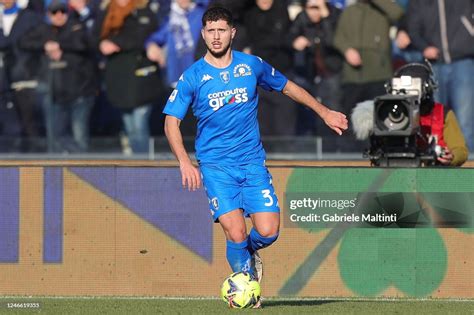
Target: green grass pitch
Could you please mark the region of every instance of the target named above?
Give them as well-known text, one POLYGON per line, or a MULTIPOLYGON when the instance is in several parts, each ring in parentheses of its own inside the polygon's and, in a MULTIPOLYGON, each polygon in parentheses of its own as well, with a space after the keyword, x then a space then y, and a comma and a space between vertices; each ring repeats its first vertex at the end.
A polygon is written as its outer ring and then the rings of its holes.
POLYGON ((247 313, 251 312, 257 314, 404 314, 474 314, 474 300, 436 300, 426 299, 422 300, 390 299, 298 299, 294 298, 288 299, 265 299, 263 303, 263 309, 257 310, 241 310, 229 309, 223 301, 217 299, 155 298, 91 298, 71 297, 57 298, 35 297, 0 297, 0 314, 119 314, 228 314, 247 313))

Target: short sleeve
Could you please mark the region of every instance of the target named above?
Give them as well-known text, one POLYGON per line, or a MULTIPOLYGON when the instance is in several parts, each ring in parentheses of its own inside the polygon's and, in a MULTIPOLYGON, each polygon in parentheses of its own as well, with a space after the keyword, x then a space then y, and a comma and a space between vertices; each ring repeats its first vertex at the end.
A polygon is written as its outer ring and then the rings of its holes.
POLYGON ((186 77, 186 72, 179 79, 176 87, 170 95, 163 111, 163 113, 168 115, 173 116, 181 120, 184 118, 190 105, 193 103, 194 97, 194 90, 190 81, 186 77))
POLYGON ((258 70, 257 84, 266 90, 270 91, 274 90, 278 91, 282 91, 288 81, 288 80, 284 75, 269 64, 257 56, 258 60, 257 62, 259 71, 258 70))

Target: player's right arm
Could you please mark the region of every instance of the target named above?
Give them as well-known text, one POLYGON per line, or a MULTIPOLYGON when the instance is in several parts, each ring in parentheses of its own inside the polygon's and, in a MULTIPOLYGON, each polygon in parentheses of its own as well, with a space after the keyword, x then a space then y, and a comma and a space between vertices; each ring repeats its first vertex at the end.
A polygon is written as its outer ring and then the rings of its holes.
POLYGON ((188 71, 183 74, 179 79, 176 87, 170 96, 162 113, 166 114, 164 130, 172 151, 178 160, 182 177, 182 183, 183 187, 193 191, 201 187, 201 179, 199 171, 192 163, 184 146, 182 135, 180 129, 180 123, 185 116, 189 106, 193 102, 194 96, 194 83, 192 72, 188 71))
POLYGON ((193 165, 191 160, 184 146, 183 141, 182 135, 180 130, 180 126, 181 120, 173 116, 167 115, 165 119, 165 134, 167 138, 173 153, 176 157, 179 163, 182 177, 182 183, 183 187, 194 191, 201 187, 201 178, 198 169, 193 165))

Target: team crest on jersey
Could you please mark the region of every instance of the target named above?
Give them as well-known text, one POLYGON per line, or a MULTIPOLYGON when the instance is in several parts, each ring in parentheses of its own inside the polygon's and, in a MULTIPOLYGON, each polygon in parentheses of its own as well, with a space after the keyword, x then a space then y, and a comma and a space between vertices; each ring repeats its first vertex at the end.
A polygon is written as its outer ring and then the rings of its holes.
POLYGON ((230 80, 230 75, 229 71, 224 71, 220 73, 220 77, 223 82, 227 84, 230 80))
POLYGON ((246 64, 239 64, 235 66, 233 70, 233 76, 236 77, 250 76, 252 73, 250 66, 249 66, 246 64))
POLYGON ((217 197, 215 197, 211 199, 211 203, 215 210, 218 210, 219 209, 219 205, 217 197))

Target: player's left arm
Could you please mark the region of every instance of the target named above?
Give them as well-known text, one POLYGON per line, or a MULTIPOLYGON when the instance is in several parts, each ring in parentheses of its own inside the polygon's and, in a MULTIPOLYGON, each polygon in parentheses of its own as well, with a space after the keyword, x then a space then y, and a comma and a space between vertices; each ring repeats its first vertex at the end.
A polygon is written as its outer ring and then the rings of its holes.
POLYGON ((310 108, 320 116, 329 128, 330 128, 340 135, 342 135, 342 132, 348 128, 348 121, 345 114, 335 111, 331 110, 319 102, 304 89, 295 83, 288 79, 288 81, 281 92, 298 103, 302 104, 310 108))

